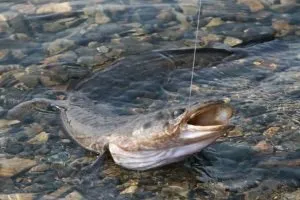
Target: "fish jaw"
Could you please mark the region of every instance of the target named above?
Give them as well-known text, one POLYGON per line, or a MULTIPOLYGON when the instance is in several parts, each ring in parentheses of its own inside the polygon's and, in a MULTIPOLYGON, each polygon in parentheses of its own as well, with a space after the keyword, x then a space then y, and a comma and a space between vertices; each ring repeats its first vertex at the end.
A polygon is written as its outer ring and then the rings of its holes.
POLYGON ((134 137, 128 138, 116 138, 109 143, 109 150, 114 160, 117 164, 129 169, 138 170, 145 170, 154 168, 179 161, 194 153, 198 152, 212 143, 216 141, 219 137, 226 136, 227 132, 233 129, 234 126, 227 124, 233 113, 233 108, 223 102, 215 102, 193 108, 191 110, 184 113, 177 122, 175 126, 168 127, 168 129, 164 130, 165 134, 151 134, 160 137, 156 137, 143 139, 134 137))
POLYGON ((121 148, 115 144, 109 144, 109 150, 115 163, 125 168, 133 170, 137 170, 141 171, 159 167, 172 163, 180 161, 192 154, 200 151, 215 141, 220 136, 216 135, 213 137, 198 141, 198 142, 170 148, 165 149, 149 150, 131 151, 127 151, 121 148))

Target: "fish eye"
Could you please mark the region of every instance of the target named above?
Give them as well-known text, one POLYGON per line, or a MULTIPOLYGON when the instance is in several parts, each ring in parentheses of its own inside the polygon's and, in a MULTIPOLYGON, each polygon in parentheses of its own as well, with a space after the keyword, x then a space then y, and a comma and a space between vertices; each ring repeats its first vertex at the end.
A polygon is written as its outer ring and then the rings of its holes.
POLYGON ((185 112, 185 109, 183 108, 182 108, 175 110, 173 113, 173 117, 176 118, 185 112))

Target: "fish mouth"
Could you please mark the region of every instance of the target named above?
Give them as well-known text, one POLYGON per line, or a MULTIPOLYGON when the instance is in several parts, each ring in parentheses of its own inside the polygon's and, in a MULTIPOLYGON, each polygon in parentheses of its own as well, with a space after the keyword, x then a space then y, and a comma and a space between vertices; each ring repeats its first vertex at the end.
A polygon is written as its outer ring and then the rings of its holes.
POLYGON ((182 125, 179 137, 182 140, 186 143, 196 142, 200 140, 204 140, 210 138, 217 138, 222 136, 226 136, 228 132, 234 128, 234 126, 229 124, 229 119, 233 116, 234 112, 233 108, 227 103, 223 101, 218 101, 214 102, 210 102, 204 104, 199 107, 195 106, 191 108, 186 112, 185 117, 181 122, 182 125))

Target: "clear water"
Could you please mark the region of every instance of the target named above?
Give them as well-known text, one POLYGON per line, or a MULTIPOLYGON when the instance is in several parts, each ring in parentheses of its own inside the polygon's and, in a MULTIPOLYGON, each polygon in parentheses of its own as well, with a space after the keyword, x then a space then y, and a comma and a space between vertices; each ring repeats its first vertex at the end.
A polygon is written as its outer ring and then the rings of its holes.
MULTIPOLYGON (((114 164, 110 157, 104 160, 104 164, 89 170, 82 169, 92 164, 97 156, 87 152, 67 138, 63 133, 57 114, 34 111, 21 122, 7 120, 7 110, 24 101, 38 97, 44 97, 54 99, 64 99, 68 89, 80 80, 90 76, 97 71, 107 68, 119 59, 130 57, 132 64, 138 68, 139 64, 151 67, 156 61, 151 59, 151 51, 194 47, 198 5, 196 1, 169 1, 165 0, 139 1, 111 1, 99 0, 77 1, 17 0, 19 1, 0 1, 0 114, 1 118, 0 141, 0 199, 22 198, 41 199, 75 198, 94 199, 270 199, 299 199, 300 172, 299 167, 300 134, 299 130, 300 120, 299 106, 300 90, 300 2, 296 0, 275 1, 269 0, 220 0, 202 1, 199 35, 197 41, 197 47, 225 49, 236 52, 238 56, 226 59, 221 62, 195 72, 193 98, 230 98, 236 110, 236 114, 232 121, 237 127, 229 137, 222 139, 201 152, 181 162, 145 172, 138 172, 126 170, 114 164)), ((175 69, 168 75, 169 81, 163 85, 153 85, 151 81, 156 79, 157 75, 147 73, 142 87, 161 88, 171 93, 179 101, 188 95, 190 69, 175 69)), ((123 82, 117 81, 136 73, 132 66, 129 72, 117 71, 96 87, 107 101, 117 100, 111 104, 117 107, 122 95, 129 103, 133 103, 132 96, 121 90, 123 82), (113 99, 104 94, 111 89, 121 95, 113 99)), ((145 99, 140 100, 144 106, 151 106, 145 99)))

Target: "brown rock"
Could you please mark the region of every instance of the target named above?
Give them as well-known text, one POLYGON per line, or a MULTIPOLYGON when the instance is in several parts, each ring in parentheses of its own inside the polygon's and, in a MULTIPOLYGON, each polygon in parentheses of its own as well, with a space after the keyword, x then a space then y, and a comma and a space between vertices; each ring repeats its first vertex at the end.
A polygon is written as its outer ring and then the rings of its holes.
POLYGON ((0 194, 0 200, 33 200, 36 196, 36 194, 32 193, 16 193, 14 194, 0 194))
POLYGON ((272 127, 268 128, 265 132, 264 130, 263 136, 264 135, 269 138, 271 138, 276 134, 277 134, 280 129, 280 127, 272 127))
POLYGON ((265 140, 258 142, 254 147, 255 150, 262 152, 273 152, 273 146, 265 141, 265 140))
POLYGON ((49 165, 45 164, 41 164, 36 166, 35 166, 30 169, 29 172, 43 172, 47 171, 50 167, 49 165))
POLYGON ((63 198, 66 200, 83 200, 84 198, 79 192, 75 191, 72 192, 68 194, 68 195, 63 198))
POLYGON ((57 199, 62 196, 63 196, 63 194, 69 191, 72 187, 68 185, 65 185, 61 187, 55 191, 49 194, 44 196, 42 199, 57 199))
POLYGON ((69 2, 66 2, 62 3, 53 3, 45 4, 38 8, 36 12, 37 14, 54 13, 62 13, 71 12, 72 10, 72 8, 69 2))
POLYGON ((264 5, 262 4, 260 0, 238 0, 238 3, 240 3, 244 4, 248 6, 252 12, 256 12, 264 9, 264 5))
POLYGON ((276 31, 276 36, 281 37, 286 35, 292 32, 293 30, 293 26, 288 23, 287 21, 283 20, 275 20, 274 22, 273 20, 272 26, 276 31))
POLYGON ((228 45, 231 46, 235 46, 242 43, 243 41, 237 38, 232 37, 228 36, 228 38, 227 36, 223 42, 225 42, 223 43, 228 45))
POLYGON ((12 125, 14 125, 20 123, 20 121, 18 120, 12 120, 0 119, 0 128, 3 129, 1 128, 6 128, 12 125))
POLYGON ((295 190, 297 191, 291 192, 290 192, 283 194, 282 200, 300 200, 300 189, 295 190))
POLYGON ((107 16, 106 16, 104 12, 99 12, 101 11, 97 12, 96 11, 95 18, 95 23, 98 24, 105 24, 109 22, 110 22, 110 18, 107 16))
POLYGON ((36 165, 36 161, 27 159, 15 158, 10 159, 2 158, 1 157, 0 164, 0 177, 11 177, 16 175, 31 168, 36 165))

